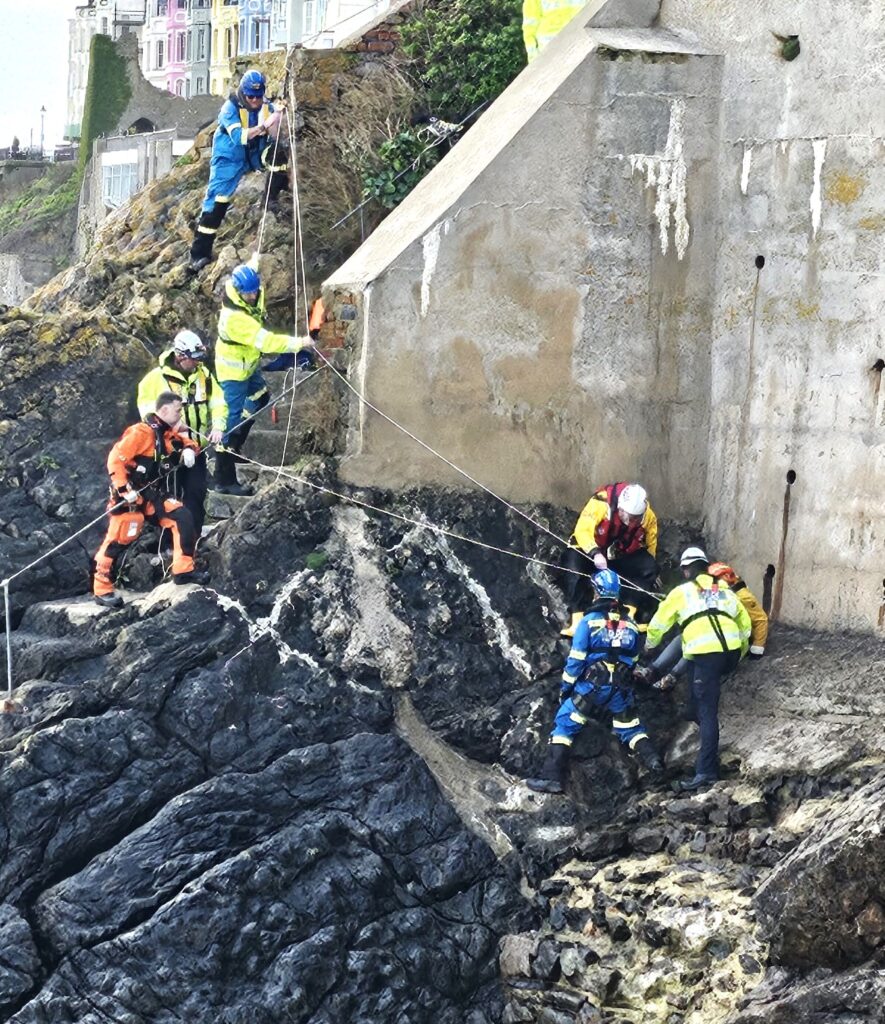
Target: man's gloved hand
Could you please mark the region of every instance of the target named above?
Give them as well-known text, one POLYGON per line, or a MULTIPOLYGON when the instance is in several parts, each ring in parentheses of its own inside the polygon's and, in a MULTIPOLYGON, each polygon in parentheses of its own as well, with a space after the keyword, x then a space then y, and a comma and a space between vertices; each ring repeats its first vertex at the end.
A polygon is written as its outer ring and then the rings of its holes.
POLYGON ((223 429, 213 429, 208 436, 209 443, 215 445, 220 444, 224 435, 223 429))
POLYGON ((645 666, 636 666, 633 670, 633 677, 639 682, 645 685, 650 685, 654 684, 657 678, 657 674, 655 670, 651 665, 645 666))
POLYGON ((653 689, 663 692, 668 692, 675 687, 677 680, 675 676, 671 673, 668 673, 659 680, 651 684, 653 689))
POLYGON ((593 557, 593 561, 595 566, 598 571, 603 571, 609 566, 606 557, 601 552, 597 552, 593 557))
POLYGON ((196 460, 196 454, 192 448, 184 448, 181 453, 181 465, 188 469, 193 468, 196 460))
POLYGON ((130 504, 134 504, 138 501, 139 495, 135 489, 131 487, 127 487, 126 489, 118 492, 122 500, 130 504))

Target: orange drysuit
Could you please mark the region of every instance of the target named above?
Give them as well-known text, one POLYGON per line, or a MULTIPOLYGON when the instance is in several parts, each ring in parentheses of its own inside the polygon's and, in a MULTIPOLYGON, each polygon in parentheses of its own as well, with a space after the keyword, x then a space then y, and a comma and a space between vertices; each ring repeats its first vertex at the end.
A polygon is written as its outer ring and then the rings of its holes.
POLYGON ((107 463, 111 481, 108 509, 110 520, 105 540, 96 553, 92 592, 97 596, 110 595, 114 592, 113 573, 115 561, 125 549, 139 537, 146 522, 171 530, 173 540, 173 576, 194 571, 195 529, 190 512, 168 493, 167 477, 178 463, 181 452, 188 447, 199 453, 199 445, 167 425, 153 413, 142 422, 128 427, 109 454, 107 463), (134 502, 117 508, 124 493, 130 490, 139 492, 134 502))

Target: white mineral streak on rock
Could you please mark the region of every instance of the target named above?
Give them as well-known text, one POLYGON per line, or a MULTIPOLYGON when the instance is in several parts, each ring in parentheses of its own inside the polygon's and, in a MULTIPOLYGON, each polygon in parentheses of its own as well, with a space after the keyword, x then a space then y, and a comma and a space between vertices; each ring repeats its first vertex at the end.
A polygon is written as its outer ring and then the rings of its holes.
POLYGON ((225 611, 232 611, 239 615, 247 626, 251 647, 266 636, 270 636, 276 645, 280 662, 285 663, 290 660, 296 660, 317 671, 320 667, 316 661, 308 655, 293 649, 282 639, 277 628, 281 614, 289 599, 305 577, 310 574, 310 570, 302 570, 292 576, 282 588, 275 601, 269 616, 260 618, 253 622, 250 618, 244 605, 240 602, 211 588, 204 588, 204 592, 214 595, 217 604, 225 611))
POLYGON ((422 275, 421 294, 421 318, 425 317, 429 308, 431 283, 437 264, 442 234, 448 232, 449 221, 441 221, 433 229, 423 236, 422 241, 423 258, 424 262, 422 275))
POLYGON ((751 146, 744 148, 741 173, 740 188, 741 194, 745 196, 747 195, 752 159, 753 150, 751 146))
POLYGON ((817 234, 821 222, 822 204, 821 196, 822 192, 822 172, 825 159, 827 144, 827 139, 816 139, 812 141, 814 157, 813 186, 810 198, 810 207, 812 218, 813 237, 817 234))
POLYGON ((671 101, 668 134, 663 154, 633 154, 628 157, 632 173, 639 171, 645 174, 645 185, 658 191, 654 211, 659 226, 662 253, 667 254, 669 247, 669 235, 671 222, 675 224, 674 239, 678 260, 683 258, 689 241, 690 229, 686 213, 687 175, 684 152, 684 127, 685 101, 678 98, 671 101))
POLYGON ((498 646, 506 660, 512 664, 528 679, 532 673, 531 666, 524 651, 513 642, 507 624, 501 615, 493 607, 487 591, 470 573, 469 569, 453 552, 446 537, 440 534, 434 534, 435 542, 449 565, 463 580, 467 588, 475 597, 479 605, 493 642, 498 646))
POLYGON ((387 686, 393 689, 402 687, 413 669, 414 653, 410 628, 395 612, 387 580, 376 564, 377 550, 366 534, 367 516, 361 509, 343 506, 335 511, 336 531, 352 564, 354 583, 350 596, 354 602, 354 615, 344 650, 340 654, 340 664, 346 670, 354 663, 365 661, 367 651, 371 653, 387 686))

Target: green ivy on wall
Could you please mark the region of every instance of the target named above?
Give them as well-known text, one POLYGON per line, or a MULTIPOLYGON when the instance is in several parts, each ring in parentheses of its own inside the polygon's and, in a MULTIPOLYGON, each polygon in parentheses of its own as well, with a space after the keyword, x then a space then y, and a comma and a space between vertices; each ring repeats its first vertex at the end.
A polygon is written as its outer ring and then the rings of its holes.
POLYGON ((115 131, 119 121, 131 97, 131 88, 124 59, 120 56, 114 43, 108 36, 96 34, 91 41, 89 68, 83 114, 79 155, 80 167, 84 168, 91 158, 93 142, 99 137, 115 131))
POLYGON ((446 120, 458 122, 480 104, 495 99, 510 83, 527 63, 522 36, 522 0, 441 0, 411 16, 401 28, 402 46, 415 63, 415 69, 426 93, 430 112, 446 120))

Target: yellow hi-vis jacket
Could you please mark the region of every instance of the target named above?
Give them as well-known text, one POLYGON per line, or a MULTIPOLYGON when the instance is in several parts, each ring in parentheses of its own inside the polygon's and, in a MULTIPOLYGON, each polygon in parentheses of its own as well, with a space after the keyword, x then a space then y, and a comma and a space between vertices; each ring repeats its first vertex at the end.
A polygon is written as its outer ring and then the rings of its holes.
POLYGON ((652 556, 656 557, 658 534, 657 517, 649 503, 638 528, 632 530, 621 523, 615 507, 613 516, 613 509, 603 492, 598 492, 587 502, 579 516, 573 533, 575 545, 585 552, 591 555, 598 551, 612 559, 645 548, 652 556))
POLYGON ((740 649, 743 656, 747 653, 751 631, 751 620, 743 605, 727 585, 706 573, 702 573, 696 578, 678 586, 670 592, 658 608, 647 628, 646 648, 651 650, 660 644, 664 636, 674 625, 678 625, 682 633, 682 656, 690 660, 694 656, 740 649))
POLYGON ((736 583, 732 584, 731 588, 746 610, 751 621, 750 653, 754 655, 763 655, 769 629, 769 618, 762 606, 743 580, 738 579, 736 583))
POLYGON ((306 343, 294 336, 274 333, 264 328, 265 306, 265 295, 263 287, 259 292, 255 307, 247 305, 229 280, 225 287, 225 296, 219 317, 215 356, 216 377, 220 381, 230 380, 241 381, 249 379, 258 368, 261 356, 271 354, 294 353, 300 351, 306 343))
POLYGON ((538 54, 565 26, 585 5, 585 1, 576 3, 572 0, 523 0, 523 35, 529 63, 533 60, 538 54))
POLYGON ((136 400, 139 414, 143 419, 155 410, 156 400, 162 392, 169 391, 181 396, 183 418, 194 440, 204 447, 211 430, 226 430, 227 408, 221 387, 208 368, 202 362, 198 362, 194 370, 188 375, 176 365, 174 349, 168 349, 159 356, 159 365, 147 373, 138 384, 136 400))

